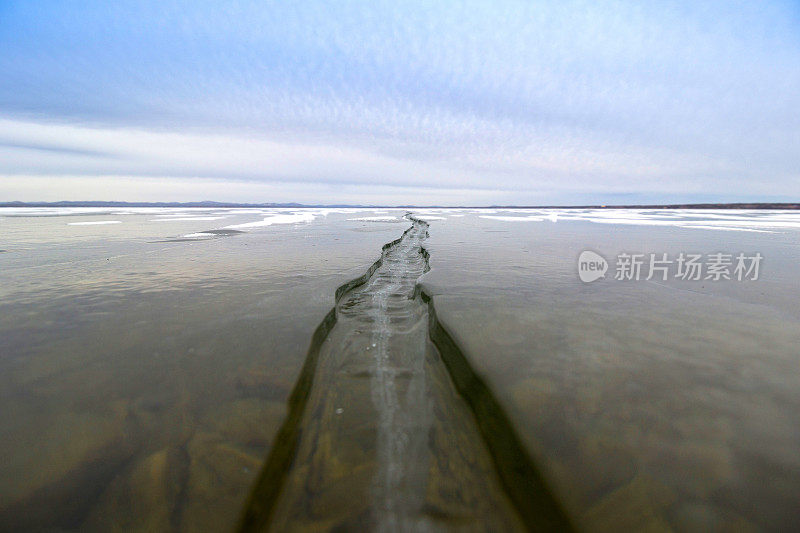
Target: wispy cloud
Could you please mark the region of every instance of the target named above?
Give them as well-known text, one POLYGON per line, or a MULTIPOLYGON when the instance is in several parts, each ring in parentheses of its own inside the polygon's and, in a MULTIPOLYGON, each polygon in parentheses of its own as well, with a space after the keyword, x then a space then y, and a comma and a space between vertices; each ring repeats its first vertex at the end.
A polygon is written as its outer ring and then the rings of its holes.
POLYGON ((185 186, 182 199, 194 199, 199 184, 230 181, 245 185, 222 191, 226 200, 272 200, 276 190, 308 201, 327 202, 325 186, 345 185, 356 196, 390 203, 431 190, 480 203, 549 203, 581 198, 605 202, 624 194, 658 198, 796 198, 800 191, 800 12, 794 2, 653 2, 446 2, 229 3, 174 1, 158 2, 5 2, 0 7, 0 72, 0 177, 0 197, 35 199, 45 177, 55 191, 75 196, 76 177, 84 177, 82 197, 99 197, 106 179, 153 180, 185 186))

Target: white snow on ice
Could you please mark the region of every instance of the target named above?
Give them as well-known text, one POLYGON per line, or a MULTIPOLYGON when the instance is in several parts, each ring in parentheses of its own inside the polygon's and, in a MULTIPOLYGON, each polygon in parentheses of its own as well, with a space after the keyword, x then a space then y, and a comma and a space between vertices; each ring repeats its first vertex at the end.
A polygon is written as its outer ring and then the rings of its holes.
POLYGON ((265 217, 264 220, 228 226, 222 229, 237 229, 244 228, 263 227, 278 224, 284 224, 307 223, 313 221, 315 217, 314 213, 306 212, 299 212, 301 213, 287 214, 278 214, 265 217))

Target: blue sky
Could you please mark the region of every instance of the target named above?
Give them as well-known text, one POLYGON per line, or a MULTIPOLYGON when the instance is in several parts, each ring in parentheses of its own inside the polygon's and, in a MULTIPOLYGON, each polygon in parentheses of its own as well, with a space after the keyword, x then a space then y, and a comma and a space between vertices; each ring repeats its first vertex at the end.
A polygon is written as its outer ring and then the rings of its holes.
POLYGON ((88 1, 0 1, 0 200, 57 200, 61 199, 279 201, 315 203, 518 204, 711 201, 797 201, 800 197, 800 2, 430 2, 326 2, 88 1))

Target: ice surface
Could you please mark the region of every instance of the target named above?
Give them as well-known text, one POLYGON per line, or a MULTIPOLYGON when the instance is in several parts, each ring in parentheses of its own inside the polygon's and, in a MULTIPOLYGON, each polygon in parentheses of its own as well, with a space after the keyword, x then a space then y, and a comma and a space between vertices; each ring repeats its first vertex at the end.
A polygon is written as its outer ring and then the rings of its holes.
POLYGON ((348 221, 368 221, 389 222, 396 222, 402 220, 400 217, 378 216, 372 216, 368 217, 349 218, 348 221))
POLYGON ((95 221, 73 222, 67 223, 67 225, 74 226, 79 226, 100 225, 119 224, 123 221, 115 220, 107 220, 105 221, 95 221))
POLYGON ((149 220, 152 222, 163 222, 186 221, 206 221, 219 220, 227 218, 226 216, 206 216, 204 217, 177 217, 154 219, 149 220))
POLYGON ((481 218, 495 220, 511 222, 539 222, 545 220, 542 217, 530 216, 525 217, 521 216, 511 216, 489 215, 483 215, 479 217, 481 218))

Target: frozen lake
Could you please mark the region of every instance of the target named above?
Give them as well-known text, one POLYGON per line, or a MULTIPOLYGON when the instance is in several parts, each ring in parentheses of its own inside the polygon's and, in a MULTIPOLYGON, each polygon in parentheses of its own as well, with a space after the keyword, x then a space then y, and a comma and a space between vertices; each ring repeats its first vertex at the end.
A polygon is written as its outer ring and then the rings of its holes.
POLYGON ((576 527, 590 531, 644 529, 784 529, 797 522, 800 497, 800 282, 796 279, 800 250, 800 213, 775 211, 516 210, 412 209, 424 226, 392 253, 381 250, 412 225, 401 209, 319 209, 34 208, 0 210, 0 436, 0 529, 107 530, 111 528, 195 531, 234 529, 287 415, 289 397, 302 373, 314 332, 335 305, 340 318, 312 371, 315 381, 296 427, 331 439, 297 441, 297 465, 306 464, 334 480, 307 492, 308 469, 287 472, 273 518, 284 528, 307 520, 328 526, 449 529, 469 523, 519 528, 513 502, 521 493, 493 470, 504 460, 474 413, 478 400, 458 393, 425 331, 430 319, 422 296, 431 297, 439 321, 482 383, 524 447, 545 487, 576 527), (608 263, 604 278, 581 282, 578 257, 590 250, 608 263), (336 301, 337 287, 362 275, 383 255, 385 266, 336 301), (493 524, 487 511, 469 501, 509 510, 493 524), (433 468, 456 449, 470 459, 433 468), (345 488, 352 500, 325 497, 345 488), (694 257, 699 270, 687 272, 685 260, 694 257))

